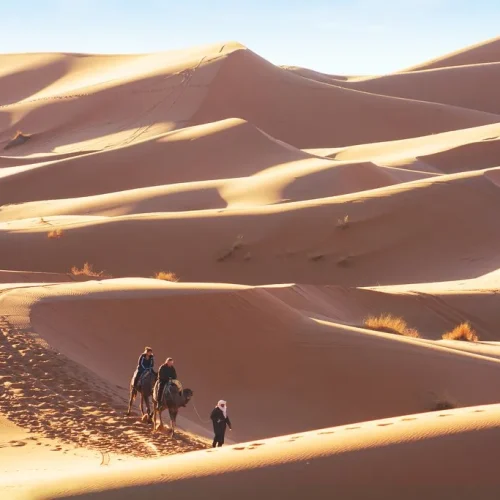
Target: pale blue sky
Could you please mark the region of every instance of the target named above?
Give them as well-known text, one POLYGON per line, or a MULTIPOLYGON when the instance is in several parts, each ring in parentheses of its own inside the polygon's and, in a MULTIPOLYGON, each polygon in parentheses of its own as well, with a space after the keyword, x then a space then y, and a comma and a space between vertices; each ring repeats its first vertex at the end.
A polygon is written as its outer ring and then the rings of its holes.
POLYGON ((371 74, 395 71, 480 41, 500 35, 500 0, 216 0, 19 0, 0 0, 0 52, 44 52, 124 53, 155 52, 229 40, 239 41, 275 64, 298 65, 329 73, 350 74, 371 74))

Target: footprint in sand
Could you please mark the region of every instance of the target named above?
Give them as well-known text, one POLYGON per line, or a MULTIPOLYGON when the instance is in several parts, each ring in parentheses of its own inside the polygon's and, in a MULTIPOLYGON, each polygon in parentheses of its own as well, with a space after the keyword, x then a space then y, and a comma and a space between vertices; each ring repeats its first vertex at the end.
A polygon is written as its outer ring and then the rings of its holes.
POLYGON ((388 423, 380 423, 376 425, 378 426, 389 426, 394 424, 390 422, 388 423))
POLYGON ((11 440, 13 441, 9 441, 9 444, 13 447, 21 447, 26 445, 27 443, 23 441, 11 440))
POLYGON ((317 433, 320 435, 332 434, 335 432, 333 431, 325 431, 317 433))

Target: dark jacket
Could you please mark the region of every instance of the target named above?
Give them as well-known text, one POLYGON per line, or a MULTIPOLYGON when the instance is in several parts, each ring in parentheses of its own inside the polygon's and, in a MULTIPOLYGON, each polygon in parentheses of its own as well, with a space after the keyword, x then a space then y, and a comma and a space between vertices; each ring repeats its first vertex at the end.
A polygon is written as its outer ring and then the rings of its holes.
POLYGON ((146 354, 142 353, 138 361, 138 372, 140 373, 148 369, 153 369, 154 365, 154 357, 155 356, 151 355, 148 360, 146 357, 146 354))
POLYGON ((227 426, 232 427, 229 417, 224 417, 224 413, 219 407, 215 407, 210 416, 210 417, 213 422, 214 432, 217 434, 225 432, 227 426))
POLYGON ((170 379, 177 379, 177 376, 176 371, 174 366, 169 366, 165 363, 160 366, 159 370, 158 375, 160 381, 167 381, 170 379))

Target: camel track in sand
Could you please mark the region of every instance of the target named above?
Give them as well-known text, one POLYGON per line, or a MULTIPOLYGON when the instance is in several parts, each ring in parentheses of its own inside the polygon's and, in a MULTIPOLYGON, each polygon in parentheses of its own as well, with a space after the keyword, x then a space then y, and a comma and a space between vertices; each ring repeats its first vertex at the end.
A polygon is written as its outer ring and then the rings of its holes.
POLYGON ((0 316, 0 412, 17 425, 31 432, 66 443, 100 451, 104 454, 116 453, 142 457, 160 456, 207 448, 205 440, 180 432, 174 441, 164 435, 151 433, 151 426, 145 424, 136 416, 126 417, 127 401, 118 393, 117 388, 96 377, 93 373, 50 348, 35 333, 14 328, 5 316, 0 316))

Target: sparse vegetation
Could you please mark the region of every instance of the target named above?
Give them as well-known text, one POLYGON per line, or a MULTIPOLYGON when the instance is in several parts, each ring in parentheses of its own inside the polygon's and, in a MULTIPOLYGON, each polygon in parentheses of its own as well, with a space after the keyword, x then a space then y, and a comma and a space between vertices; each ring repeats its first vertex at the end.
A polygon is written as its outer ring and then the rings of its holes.
POLYGON ((352 263, 352 257, 348 255, 338 258, 340 259, 337 261, 337 265, 340 267, 349 267, 352 263))
POLYGON ((155 280, 156 279, 173 282, 177 282, 180 280, 179 279, 175 273, 171 272, 158 271, 154 276, 155 280))
POLYGON ((63 234, 63 230, 59 229, 55 229, 57 230, 53 230, 48 233, 47 236, 50 239, 57 239, 61 238, 63 234))
POLYGON ((97 271, 93 269, 93 265, 85 262, 83 268, 78 268, 74 265, 71 269, 71 274, 75 276, 85 276, 94 277, 107 278, 111 278, 111 275, 107 275, 104 271, 97 271))
POLYGON ((453 330, 442 335, 442 338, 446 340, 459 340, 464 341, 475 342, 479 341, 479 337, 476 332, 468 322, 464 322, 453 329, 453 330))
POLYGON ((16 146, 19 146, 23 144, 28 141, 31 137, 30 135, 22 133, 21 131, 17 131, 13 138, 8 142, 4 148, 6 150, 16 146))
POLYGON ((238 235, 236 239, 230 248, 220 256, 216 259, 220 262, 227 260, 230 257, 239 249, 243 246, 243 237, 242 235, 238 235))
POLYGON ((364 322, 364 326, 369 329, 382 332, 400 335, 415 338, 419 338, 419 334, 417 330, 409 327, 405 320, 400 317, 396 317, 389 314, 380 314, 382 315, 368 317, 364 322))
POLYGON ((453 409, 457 407, 455 404, 447 400, 443 399, 444 400, 439 400, 435 402, 430 411, 439 411, 453 409))
POLYGON ((345 229, 349 227, 349 217, 347 214, 346 216, 340 219, 338 219, 337 224, 337 228, 341 229, 345 229))
POLYGON ((309 260, 313 261, 317 261, 321 260, 326 256, 322 253, 317 252, 319 253, 314 253, 310 255, 309 256, 309 260))

